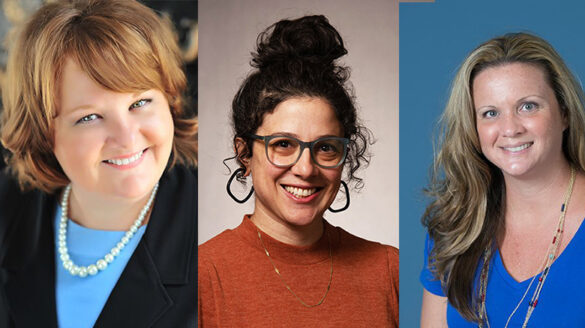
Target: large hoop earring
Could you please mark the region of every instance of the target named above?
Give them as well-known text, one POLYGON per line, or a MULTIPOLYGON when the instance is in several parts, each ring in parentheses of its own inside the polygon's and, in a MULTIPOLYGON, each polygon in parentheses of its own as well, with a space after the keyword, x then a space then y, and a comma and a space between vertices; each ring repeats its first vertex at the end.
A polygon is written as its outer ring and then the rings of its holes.
POLYGON ((245 172, 245 168, 238 168, 238 169, 234 171, 227 183, 226 188, 228 195, 236 202, 241 204, 246 202, 252 195, 254 191, 254 190, 253 186, 250 191, 246 197, 242 199, 238 199, 231 191, 231 184, 233 180, 239 173, 244 172, 245 172))
POLYGON ((350 196, 348 187, 346 183, 342 180, 341 179, 341 183, 344 188, 346 196, 346 202, 345 206, 339 209, 334 209, 330 207, 328 208, 329 210, 330 211, 334 213, 341 212, 345 210, 349 207, 350 203, 350 196))

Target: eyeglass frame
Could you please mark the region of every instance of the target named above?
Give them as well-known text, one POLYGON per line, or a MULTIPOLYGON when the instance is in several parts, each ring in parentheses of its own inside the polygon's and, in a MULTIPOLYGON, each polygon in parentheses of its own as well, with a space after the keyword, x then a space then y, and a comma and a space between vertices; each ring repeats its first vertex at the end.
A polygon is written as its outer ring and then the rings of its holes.
POLYGON ((256 140, 260 140, 264 141, 265 147, 265 154, 268 161, 274 166, 282 168, 294 166, 300 159, 305 148, 308 148, 312 162, 316 165, 322 168, 329 169, 336 168, 342 165, 345 161, 347 157, 348 147, 350 141, 348 138, 331 136, 321 137, 315 140, 310 142, 306 142, 302 141, 297 138, 291 136, 285 135, 279 135, 261 136, 254 134, 247 134, 247 136, 251 138, 256 140), (300 150, 297 158, 292 164, 282 165, 273 163, 268 154, 268 147, 271 140, 276 138, 288 138, 297 141, 300 146, 300 150), (319 142, 326 139, 340 140, 344 145, 343 150, 343 155, 339 163, 333 166, 326 166, 319 164, 315 158, 312 150, 314 145, 319 142))

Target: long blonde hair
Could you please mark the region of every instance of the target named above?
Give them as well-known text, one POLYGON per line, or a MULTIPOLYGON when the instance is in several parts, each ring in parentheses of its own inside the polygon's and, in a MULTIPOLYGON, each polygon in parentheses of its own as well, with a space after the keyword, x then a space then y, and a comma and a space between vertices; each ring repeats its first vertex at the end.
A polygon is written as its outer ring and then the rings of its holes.
POLYGON ((11 170, 17 177, 23 189, 36 188, 49 192, 66 185, 69 181, 53 154, 53 122, 56 112, 62 68, 67 58, 71 58, 97 83, 107 89, 117 92, 132 92, 154 89, 160 90, 165 95, 170 106, 174 125, 174 135, 171 165, 176 161, 189 165, 196 165, 197 139, 197 120, 187 114, 183 95, 187 86, 176 37, 172 30, 170 22, 157 16, 152 10, 136 1, 120 0, 76 0, 49 3, 38 10, 23 28, 15 45, 11 47, 5 82, 1 89, 4 106, 0 119, 0 132, 2 144, 10 151, 7 162, 11 170))
POLYGON ((585 131, 584 96, 580 85, 553 47, 540 37, 525 33, 513 33, 492 39, 482 44, 469 54, 459 69, 451 87, 450 97, 440 120, 441 135, 431 174, 431 182, 426 191, 433 201, 426 208, 422 221, 434 243, 429 262, 436 277, 440 279, 450 303, 469 321, 480 321, 475 310, 477 303, 477 294, 474 288, 475 273, 483 253, 489 247, 493 247, 494 239, 503 227, 504 200, 505 188, 501 171, 487 160, 482 153, 476 129, 476 120, 472 94, 472 83, 477 74, 487 68, 516 62, 532 64, 543 70, 550 86, 554 91, 563 116, 567 118, 568 126, 563 136, 563 152, 570 163, 577 168, 585 170, 585 131))

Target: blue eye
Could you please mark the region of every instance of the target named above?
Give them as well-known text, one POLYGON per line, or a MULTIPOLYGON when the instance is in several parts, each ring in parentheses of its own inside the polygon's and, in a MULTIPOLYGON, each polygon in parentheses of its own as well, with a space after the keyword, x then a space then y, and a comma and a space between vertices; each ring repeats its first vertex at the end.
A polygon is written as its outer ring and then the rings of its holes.
POLYGON ((497 111, 493 110, 488 110, 483 113, 482 112, 482 117, 487 118, 493 118, 497 116, 499 116, 498 115, 497 111))
POLYGON ((91 122, 99 118, 100 117, 96 114, 90 114, 83 117, 76 122, 76 124, 86 124, 91 122))
POLYGON ((130 109, 135 109, 140 108, 146 105, 152 101, 152 99, 142 99, 138 101, 137 101, 130 106, 130 109))
POLYGON ((521 105, 521 110, 530 111, 531 111, 537 108, 539 106, 535 103, 531 102, 526 102, 521 105))

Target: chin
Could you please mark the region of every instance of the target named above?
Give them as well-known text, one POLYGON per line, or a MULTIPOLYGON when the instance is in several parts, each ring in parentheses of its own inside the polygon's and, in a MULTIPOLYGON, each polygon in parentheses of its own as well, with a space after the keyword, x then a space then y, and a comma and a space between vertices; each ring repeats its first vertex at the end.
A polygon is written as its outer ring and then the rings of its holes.
POLYGON ((505 175, 516 177, 520 177, 525 175, 533 171, 533 168, 529 166, 522 164, 517 163, 513 164, 507 165, 504 167, 500 167, 500 169, 504 174, 505 175))
POLYGON ((307 212, 309 213, 302 211, 295 211, 294 213, 290 213, 290 214, 286 216, 286 219, 287 223, 296 226, 302 227, 307 226, 322 218, 322 215, 319 215, 313 211, 307 212))
POLYGON ((153 188, 157 181, 146 181, 136 180, 134 181, 127 181, 126 183, 120 184, 116 186, 111 190, 111 194, 121 198, 130 199, 137 199, 145 197, 148 197, 153 188))

